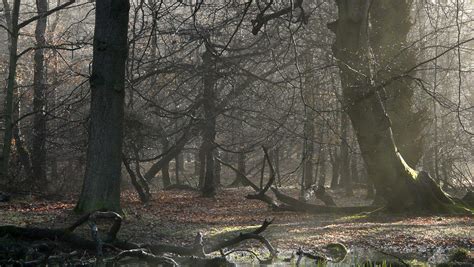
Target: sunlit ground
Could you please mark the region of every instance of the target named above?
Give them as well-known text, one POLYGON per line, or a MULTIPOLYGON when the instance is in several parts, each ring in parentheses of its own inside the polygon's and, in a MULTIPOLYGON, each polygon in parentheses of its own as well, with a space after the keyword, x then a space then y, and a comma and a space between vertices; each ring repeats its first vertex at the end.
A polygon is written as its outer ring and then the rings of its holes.
MULTIPOLYGON (((474 225, 473 218, 469 216, 424 216, 375 214, 368 216, 361 216, 353 214, 341 215, 325 214, 317 215, 289 212, 273 212, 263 202, 245 199, 245 195, 252 191, 244 189, 226 189, 219 192, 215 200, 200 197, 198 192, 182 191, 161 191, 154 193, 152 202, 143 206, 133 193, 124 193, 123 202, 125 218, 119 238, 137 243, 156 243, 191 244, 197 232, 202 232, 207 243, 235 235, 242 231, 249 230, 260 225, 264 219, 274 219, 274 223, 263 234, 281 252, 282 258, 288 257, 300 247, 308 251, 318 251, 325 245, 336 242, 344 243, 355 254, 368 254, 363 251, 385 255, 393 255, 407 259, 417 259, 421 261, 427 261, 439 252, 461 247, 474 251, 474 225)), ((53 201, 40 200, 33 197, 24 196, 9 203, 0 203, 0 224, 12 224, 22 226, 61 227, 72 223, 78 216, 71 213, 75 200, 53 201)), ((337 205, 367 204, 362 195, 362 190, 357 190, 355 198, 336 198, 337 205)), ((244 245, 264 255, 266 251, 257 244, 244 245)), ((296 190, 285 190, 296 195, 296 190)))

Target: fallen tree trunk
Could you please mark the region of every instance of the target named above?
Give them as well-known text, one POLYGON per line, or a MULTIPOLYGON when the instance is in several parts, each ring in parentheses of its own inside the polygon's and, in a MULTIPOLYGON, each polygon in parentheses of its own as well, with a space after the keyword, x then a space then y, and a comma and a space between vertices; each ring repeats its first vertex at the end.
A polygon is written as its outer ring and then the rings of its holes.
POLYGON ((304 202, 289 196, 282 193, 276 188, 272 187, 272 190, 278 200, 286 204, 297 211, 312 213, 318 214, 323 213, 350 213, 367 212, 376 210, 380 208, 376 206, 364 206, 344 207, 340 207, 320 205, 316 205, 304 202))
POLYGON ((373 211, 381 207, 376 206, 342 207, 336 207, 334 202, 324 190, 316 189, 317 196, 321 198, 326 205, 316 205, 304 202, 283 194, 276 188, 272 186, 275 180, 275 173, 267 150, 263 148, 266 161, 268 162, 270 170, 270 177, 266 185, 261 189, 256 185, 244 174, 230 164, 225 162, 218 158, 215 159, 225 166, 231 169, 241 176, 242 180, 256 191, 256 194, 249 194, 245 197, 248 199, 254 199, 262 201, 266 203, 276 211, 286 211, 305 212, 318 214, 334 212, 339 213, 353 213, 373 211), (267 195, 266 192, 270 187, 278 201, 267 195), (279 200, 282 203, 278 203, 279 200))
MULTIPOLYGON (((241 233, 233 238, 212 245, 206 246, 203 241, 203 235, 198 233, 193 244, 186 246, 178 246, 166 244, 161 244, 139 245, 128 242, 124 242, 117 239, 117 234, 120 229, 122 221, 122 217, 118 214, 114 212, 102 211, 98 211, 83 216, 70 226, 62 229, 29 228, 13 226, 0 226, 0 237, 7 237, 21 240, 38 241, 50 240, 54 242, 63 243, 72 248, 90 251, 95 251, 95 255, 100 258, 104 254, 102 249, 106 249, 114 253, 118 251, 118 254, 106 260, 116 262, 126 258, 136 258, 147 262, 150 264, 163 264, 178 265, 173 256, 163 256, 166 255, 175 255, 178 261, 183 262, 195 263, 201 266, 214 266, 213 263, 226 261, 226 258, 217 258, 210 256, 214 252, 221 252, 225 249, 233 247, 248 240, 256 240, 265 246, 269 252, 271 259, 277 255, 277 251, 266 238, 261 235, 273 221, 265 220, 260 227, 251 232, 245 233, 241 233), (96 222, 99 219, 106 219, 114 221, 106 236, 102 241, 99 237, 98 228, 96 222), (77 228, 87 222, 91 229, 92 240, 80 236, 74 233, 77 228)), ((38 259, 31 262, 43 264, 48 264, 48 255, 43 255, 38 259)), ((4 259, 9 262, 12 259, 4 259)), ((18 262, 26 263, 23 261, 19 260, 18 262)), ((0 262, 4 260, 0 258, 0 262)))

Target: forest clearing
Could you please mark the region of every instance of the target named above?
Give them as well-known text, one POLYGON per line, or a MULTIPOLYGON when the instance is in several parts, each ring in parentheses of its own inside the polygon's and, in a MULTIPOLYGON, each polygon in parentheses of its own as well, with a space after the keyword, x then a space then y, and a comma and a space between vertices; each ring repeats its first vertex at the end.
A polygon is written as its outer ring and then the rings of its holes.
POLYGON ((0 266, 331 266, 474 266, 474 2, 470 0, 58 0, 1 0, 0 9, 0 266))

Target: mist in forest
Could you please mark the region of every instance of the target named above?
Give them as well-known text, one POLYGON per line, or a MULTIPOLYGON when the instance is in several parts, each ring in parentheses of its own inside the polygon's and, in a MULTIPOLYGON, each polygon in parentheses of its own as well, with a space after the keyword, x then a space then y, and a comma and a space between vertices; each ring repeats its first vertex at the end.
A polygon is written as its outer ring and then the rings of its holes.
POLYGON ((0 265, 116 265, 145 262, 150 266, 239 266, 247 264, 308 265, 328 264, 382 266, 455 264, 474 264, 473 221, 474 189, 474 2, 469 0, 215 0, 55 0, 1 0, 0 15, 0 265))

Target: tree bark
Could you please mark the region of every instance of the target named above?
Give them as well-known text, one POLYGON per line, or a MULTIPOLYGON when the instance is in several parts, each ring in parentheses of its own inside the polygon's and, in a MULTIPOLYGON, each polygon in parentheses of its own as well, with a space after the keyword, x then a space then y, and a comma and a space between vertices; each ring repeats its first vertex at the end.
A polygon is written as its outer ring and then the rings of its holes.
POLYGON ((180 153, 175 157, 175 181, 177 185, 181 184, 180 177, 180 173, 183 172, 184 172, 183 161, 184 160, 183 155, 184 154, 180 153))
POLYGON ((237 172, 235 172, 236 175, 234 181, 229 185, 232 187, 238 187, 242 185, 247 185, 245 181, 245 177, 244 177, 247 171, 246 170, 246 156, 244 152, 240 152, 236 155, 237 157, 237 172))
MULTIPOLYGON (((377 70, 377 79, 388 79, 400 74, 406 69, 416 64, 417 57, 415 48, 410 48, 410 44, 407 39, 410 30, 413 24, 410 20, 410 14, 412 11, 412 1, 406 0, 399 1, 381 0, 376 4, 372 4, 369 13, 371 23, 370 36, 370 41, 374 59, 380 67, 377 70)), ((423 152, 423 142, 422 133, 426 119, 426 112, 421 108, 419 112, 413 111, 414 92, 413 79, 409 78, 403 78, 393 82, 385 87, 385 94, 383 98, 386 111, 390 118, 393 135, 397 148, 403 156, 408 165, 415 166, 418 164, 423 152)))
POLYGON ((202 147, 205 159, 205 172, 202 190, 202 195, 206 197, 213 197, 216 193, 215 166, 214 157, 216 130, 216 91, 215 93, 216 75, 215 62, 212 58, 212 53, 207 47, 202 57, 203 61, 203 97, 204 121, 202 125, 203 127, 202 131, 203 139, 202 147))
MULTIPOLYGON (((44 49, 40 47, 46 46, 46 40, 45 36, 47 23, 47 16, 42 16, 37 21, 35 32, 36 45, 37 47, 34 54, 34 89, 33 110, 34 114, 33 123, 32 149, 31 154, 31 160, 33 179, 34 183, 41 189, 45 189, 47 185, 46 160, 46 102, 47 77, 45 67, 44 49)), ((38 15, 44 14, 48 9, 48 0, 37 0, 36 3, 38 15)))
POLYGON ((353 196, 352 183, 350 172, 350 164, 348 139, 349 135, 348 136, 349 121, 345 112, 341 112, 341 153, 340 176, 340 182, 344 188, 346 196, 353 196))
POLYGON ((163 167, 167 166, 172 159, 176 157, 183 149, 187 142, 189 141, 190 137, 191 130, 193 126, 189 124, 185 129, 181 137, 177 141, 171 149, 165 150, 166 152, 160 160, 153 164, 148 170, 145 174, 144 177, 147 182, 151 182, 151 180, 155 177, 157 173, 161 171, 163 167))
MULTIPOLYGON (((385 110, 380 94, 382 87, 377 85, 373 79, 370 67, 372 63, 369 56, 368 27, 369 9, 371 1, 367 0, 337 0, 338 20, 328 25, 331 30, 336 33, 336 40, 333 49, 335 55, 339 62, 344 102, 357 137, 363 158, 369 173, 373 180, 378 194, 384 197, 387 202, 387 208, 394 211, 421 210, 436 211, 453 211, 455 207, 453 200, 441 190, 426 172, 418 173, 409 166, 396 146, 392 133, 391 122, 385 110)), ((373 2, 377 6, 380 2, 373 2)), ((456 211, 465 211, 464 208, 456 211)))
MULTIPOLYGON (((171 185, 171 180, 169 172, 169 162, 171 161, 166 161, 168 162, 164 162, 161 169, 162 178, 163 188, 165 188, 171 185)), ((166 136, 162 136, 162 141, 163 151, 168 151, 169 149, 169 142, 167 137, 166 136)))
POLYGON ((86 171, 81 195, 75 210, 79 212, 85 212, 103 209, 115 211, 121 211, 120 202, 120 189, 124 107, 125 64, 127 57, 128 47, 127 38, 129 10, 130 6, 128 0, 102 0, 96 2, 94 44, 92 74, 90 78, 91 96, 90 121, 87 155, 86 171))
POLYGON ((302 88, 303 92, 304 110, 304 126, 303 161, 304 161, 303 168, 303 177, 304 189, 309 189, 313 185, 314 181, 314 146, 315 128, 314 123, 315 115, 314 108, 315 102, 313 88, 313 75, 314 75, 311 71, 311 65, 313 62, 312 57, 311 50, 307 50, 307 55, 304 62, 306 70, 305 77, 304 88, 302 88))
MULTIPOLYGON (((20 0, 15 0, 13 3, 13 8, 11 12, 11 16, 9 19, 8 27, 10 31, 9 38, 10 41, 9 46, 9 64, 6 93, 5 98, 5 103, 3 115, 5 131, 3 138, 3 147, 0 170, 0 178, 1 176, 5 182, 9 177, 9 166, 11 147, 11 141, 13 137, 13 94, 16 81, 17 62, 18 58, 17 53, 19 30, 18 23, 20 7, 20 0)), ((9 5, 5 5, 6 8, 9 5)))
POLYGON ((319 137, 321 141, 319 158, 318 163, 319 167, 318 176, 318 186, 320 187, 324 187, 326 183, 326 176, 327 176, 326 172, 327 160, 327 156, 326 152, 327 148, 324 144, 325 140, 325 130, 322 126, 319 133, 319 137))
MULTIPOLYGON (((221 180, 221 166, 220 162, 216 161, 214 161, 215 169, 214 167, 215 183, 217 187, 218 185, 218 187, 222 185, 221 180)), ((214 158, 216 157, 220 158, 220 154, 218 150, 215 150, 214 154, 214 158)))
POLYGON ((340 157, 338 153, 338 148, 336 147, 330 151, 330 152, 332 167, 332 176, 330 186, 330 188, 334 189, 335 188, 339 185, 339 181, 340 163, 340 157))
POLYGON ((360 183, 359 173, 358 168, 358 158, 356 154, 354 153, 352 153, 352 156, 350 161, 351 171, 351 181, 354 183, 360 183))

